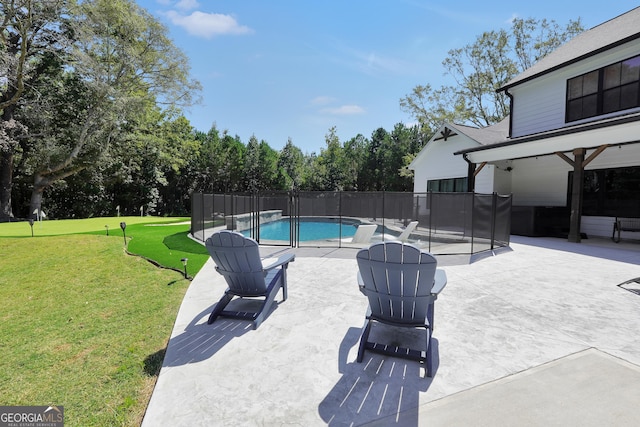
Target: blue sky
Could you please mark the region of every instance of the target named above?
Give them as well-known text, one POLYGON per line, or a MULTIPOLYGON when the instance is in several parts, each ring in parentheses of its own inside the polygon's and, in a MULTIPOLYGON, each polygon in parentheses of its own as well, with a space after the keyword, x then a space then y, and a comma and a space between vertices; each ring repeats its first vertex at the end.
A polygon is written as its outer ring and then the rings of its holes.
POLYGON ((202 103, 185 110, 185 115, 196 129, 207 132, 214 123, 218 129, 240 137, 245 145, 252 135, 268 142, 273 149, 280 150, 289 139, 306 153, 319 152, 325 145, 325 135, 334 125, 342 143, 361 133, 368 138, 379 126, 391 131, 396 123, 410 124, 413 120, 399 109, 399 100, 419 84, 430 84, 435 88, 452 82, 443 73, 442 63, 448 51, 471 43, 485 31, 508 28, 513 17, 547 19, 565 25, 571 19, 581 18, 584 28, 590 28, 638 6, 635 2, 626 0, 569 2, 540 0, 532 2, 456 0, 441 2, 414 0, 335 0, 313 1, 291 0, 136 0, 139 4, 166 25, 174 42, 190 59, 192 74, 203 86, 202 103))

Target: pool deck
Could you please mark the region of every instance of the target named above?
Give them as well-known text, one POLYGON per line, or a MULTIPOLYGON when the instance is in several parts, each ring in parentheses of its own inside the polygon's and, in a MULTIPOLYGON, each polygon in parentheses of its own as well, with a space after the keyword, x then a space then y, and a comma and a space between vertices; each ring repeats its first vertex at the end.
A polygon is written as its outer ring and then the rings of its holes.
MULTIPOLYGON (((161 371, 142 425, 146 427, 165 426, 257 425, 342 426, 358 425, 451 426, 640 425, 640 338, 640 283, 619 284, 640 277, 640 241, 616 244, 606 239, 589 239, 578 245, 561 239, 512 237, 511 248, 474 257, 438 256, 439 265, 447 272, 448 282, 435 307, 436 371, 433 378, 424 378, 424 370, 415 362, 366 353, 364 363, 356 363, 355 357, 367 303, 356 284, 356 249, 295 248, 296 258, 288 270, 289 299, 277 305, 257 331, 246 321, 220 319, 207 326, 207 316, 227 287, 210 260, 191 283, 178 314, 161 371)), ((290 248, 261 247, 264 256, 290 248)))

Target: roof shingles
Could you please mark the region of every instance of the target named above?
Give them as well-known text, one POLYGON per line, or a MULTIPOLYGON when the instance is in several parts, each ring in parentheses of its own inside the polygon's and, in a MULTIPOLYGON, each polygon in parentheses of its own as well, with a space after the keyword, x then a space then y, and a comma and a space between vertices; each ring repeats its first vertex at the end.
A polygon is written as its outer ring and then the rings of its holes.
POLYGON ((561 46, 500 88, 499 92, 519 84, 594 55, 600 52, 625 43, 634 39, 640 38, 640 6, 580 34, 561 46))

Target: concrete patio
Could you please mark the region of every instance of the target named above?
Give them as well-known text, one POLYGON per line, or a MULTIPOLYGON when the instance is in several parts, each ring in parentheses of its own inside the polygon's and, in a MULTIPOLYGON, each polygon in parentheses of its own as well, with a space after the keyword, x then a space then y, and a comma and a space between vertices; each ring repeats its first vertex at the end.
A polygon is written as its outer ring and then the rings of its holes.
MULTIPOLYGON (((449 282, 435 306, 436 371, 433 378, 424 378, 424 371, 414 362, 366 353, 364 363, 355 363, 357 345, 367 305, 366 298, 357 290, 355 249, 295 249, 296 259, 288 269, 289 299, 276 307, 256 331, 249 322, 225 319, 206 325, 208 314, 227 286, 210 260, 191 283, 179 312, 159 377, 142 426, 249 426, 253 425, 346 426, 368 425, 429 426, 459 426, 640 425, 640 338, 640 283, 617 285, 640 276, 640 244, 636 241, 616 244, 604 239, 588 239, 579 244, 548 238, 513 237, 510 250, 478 257, 438 256, 439 266, 446 270, 449 282)), ((263 247, 265 255, 288 249, 263 247)))

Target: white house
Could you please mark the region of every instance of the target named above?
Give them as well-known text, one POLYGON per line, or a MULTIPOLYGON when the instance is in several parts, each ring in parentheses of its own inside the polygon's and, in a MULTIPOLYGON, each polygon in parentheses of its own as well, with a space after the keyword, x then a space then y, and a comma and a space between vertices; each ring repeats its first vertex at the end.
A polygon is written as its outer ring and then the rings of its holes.
MULTIPOLYGON (((611 236, 615 217, 640 217, 640 8, 637 8, 582 33, 500 88, 511 100, 510 114, 503 122, 481 129, 445 123, 424 147, 409 167, 415 171, 414 191, 466 191, 508 193, 513 195, 513 232, 517 234, 535 234, 537 228, 541 234, 564 231, 569 240, 579 242, 582 235, 611 236)), ((630 233, 622 237, 640 238, 639 233, 630 233)))
MULTIPOLYGON (((460 151, 477 148, 499 141, 505 141, 508 136, 508 120, 505 119, 499 123, 482 129, 463 125, 450 123, 444 123, 411 163, 409 168, 414 170, 414 192, 420 193, 429 191, 442 192, 463 192, 470 191, 468 184, 469 165, 463 157, 455 154, 460 151)), ((508 172, 510 165, 509 161, 486 165, 475 175, 475 191, 479 193, 488 193, 497 192, 501 194, 511 193, 511 185, 508 172)))

